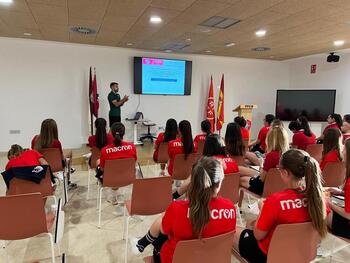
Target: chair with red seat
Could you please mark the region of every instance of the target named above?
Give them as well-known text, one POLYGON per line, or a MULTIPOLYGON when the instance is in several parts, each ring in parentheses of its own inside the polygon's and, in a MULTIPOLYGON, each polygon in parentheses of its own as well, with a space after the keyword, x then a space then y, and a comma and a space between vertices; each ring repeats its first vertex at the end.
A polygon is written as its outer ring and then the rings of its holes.
POLYGON ((54 199, 55 205, 57 205, 57 199, 55 195, 55 190, 52 184, 51 177, 51 173, 49 169, 47 169, 47 171, 45 175, 45 179, 44 177, 39 184, 26 180, 15 178, 12 179, 9 184, 9 189, 7 190, 6 195, 15 195, 33 193, 41 193, 41 194, 44 199, 49 198, 49 197, 54 199))
MULTIPOLYGON (((286 224, 281 224, 277 226, 273 234, 270 244, 267 257, 267 263, 308 263, 313 260, 316 256, 317 252, 317 245, 320 239, 319 235, 317 231, 313 226, 311 222, 304 223, 286 224)), ((233 249, 233 255, 241 262, 248 262, 240 256, 238 251, 233 249)))
POLYGON ((168 142, 161 142, 159 146, 158 153, 157 163, 164 164, 166 164, 167 163, 169 159, 168 150, 168 142))
POLYGON ((44 158, 48 163, 50 166, 52 172, 55 173, 61 173, 62 175, 63 185, 63 189, 64 203, 65 205, 68 201, 68 184, 65 167, 64 166, 62 160, 62 155, 59 149, 57 148, 46 148, 41 150, 41 152, 44 158))
POLYGON ((185 158, 185 154, 178 154, 175 156, 173 170, 172 178, 175 180, 186 180, 191 174, 192 167, 194 164, 199 158, 200 157, 198 153, 192 153, 188 155, 186 159, 185 158))
POLYGON ((231 200, 236 207, 237 211, 237 215, 240 220, 240 224, 243 225, 242 218, 241 219, 240 209, 238 205, 240 198, 239 192, 240 184, 240 174, 238 173, 234 173, 230 174, 226 174, 222 183, 221 186, 220 193, 219 191, 218 195, 228 199, 231 200))
POLYGON ((98 219, 98 228, 101 228, 101 223, 102 201, 102 197, 103 189, 108 187, 109 188, 118 188, 127 186, 133 184, 136 179, 136 175, 135 160, 134 158, 127 158, 123 159, 106 160, 104 168, 103 177, 103 181, 102 185, 98 180, 98 198, 97 196, 99 214, 98 219))
POLYGON ((265 198, 274 193, 282 191, 286 189, 287 187, 283 181, 282 182, 281 174, 280 170, 276 168, 271 168, 267 173, 265 179, 263 193, 261 196, 254 193, 243 187, 240 188, 241 192, 240 195, 240 206, 241 204, 241 200, 243 199, 244 193, 248 193, 248 200, 250 204, 250 200, 249 196, 252 196, 257 199, 264 198, 265 198))
POLYGON ((125 262, 127 262, 127 255, 129 231, 129 221, 132 216, 137 215, 144 216, 151 215, 155 215, 164 212, 171 203, 172 201, 172 179, 168 176, 163 177, 159 177, 142 179, 136 179, 133 184, 131 200, 125 201, 124 214, 124 232, 123 237, 126 241, 125 246, 125 262), (126 217, 126 210, 129 213, 126 217))
MULTIPOLYGON (((233 239, 235 231, 232 231, 227 233, 208 238, 197 239, 191 240, 184 240, 177 243, 173 258, 173 263, 211 263, 215 262, 220 263, 231 263, 231 250, 233 243, 233 239)), ((152 257, 148 257, 144 259, 144 262, 152 263, 154 262, 152 257)))
POLYGON ((331 163, 327 163, 323 171, 322 172, 323 186, 326 187, 338 187, 344 184, 345 180, 346 172, 346 167, 344 162, 335 162, 331 163))
POLYGON ((63 231, 62 229, 64 225, 64 213, 59 206, 57 210, 56 217, 48 221, 45 212, 42 196, 40 193, 30 193, 32 194, 15 195, 0 197, 0 240, 9 240, 7 241, 19 240, 37 236, 41 234, 46 234, 49 238, 51 249, 51 261, 55 263, 54 243, 58 243, 62 237, 63 231), (56 230, 55 240, 50 231, 55 221, 56 218, 56 230))
POLYGON ((90 149, 91 153, 91 157, 86 160, 88 169, 88 174, 87 191, 87 199, 89 198, 90 186, 90 180, 92 171, 93 171, 96 169, 97 165, 97 161, 100 157, 101 155, 101 151, 97 147, 93 147, 90 149))
POLYGON ((323 145, 324 144, 308 144, 306 148, 306 152, 308 152, 310 156, 314 158, 314 159, 320 163, 322 159, 323 145))

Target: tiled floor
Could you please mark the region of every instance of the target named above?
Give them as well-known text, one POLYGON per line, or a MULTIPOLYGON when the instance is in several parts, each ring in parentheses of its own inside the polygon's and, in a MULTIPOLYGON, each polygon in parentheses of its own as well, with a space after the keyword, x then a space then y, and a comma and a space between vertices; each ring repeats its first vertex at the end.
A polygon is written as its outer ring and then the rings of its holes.
MULTIPOLYGON (((101 229, 97 229, 98 214, 96 208, 96 188, 95 179, 91 180, 91 191, 87 201, 87 174, 86 167, 81 165, 76 165, 77 170, 72 177, 72 180, 78 184, 79 188, 74 192, 70 192, 70 200, 64 209, 66 213, 65 222, 65 233, 62 241, 60 245, 60 250, 68 255, 68 262, 72 263, 89 262, 93 263, 124 262, 124 247, 125 243, 122 239, 123 227, 123 212, 122 207, 116 206, 112 206, 108 203, 104 199, 102 203, 103 208, 101 229)), ((37 262, 50 262, 50 249, 48 241, 46 237, 37 237, 30 239, 10 242, 5 249, 0 249, 0 262, 20 263, 24 262, 28 263, 37 262)), ((346 248, 346 243, 329 235, 322 243, 322 247, 326 256, 334 245, 335 252, 342 249, 333 256, 332 262, 350 262, 350 244, 346 248)), ((142 169, 145 177, 150 177, 159 174, 159 168, 150 161, 152 149, 149 145, 138 149, 142 169)), ((133 218, 130 222, 130 236, 141 236, 147 231, 155 216, 133 218)), ((143 262, 142 257, 136 257, 129 251, 128 262, 143 262)), ((243 203, 243 217, 253 217, 247 210, 246 202, 243 203)), ((4 156, 0 156, 0 166, 2 170, 6 161, 4 156)), ((0 194, 4 195, 5 191, 5 187, 1 179, 0 188, 0 194)), ((317 262, 330 262, 330 257, 326 258, 318 258, 317 262)), ((122 190, 126 197, 130 195, 130 187, 122 190)), ((149 246, 143 256, 151 255, 151 246, 149 246)), ((86 150, 74 151, 74 155, 81 154, 86 150)), ((231 262, 238 262, 233 257, 231 262)), ((58 255, 58 250, 56 247, 56 252, 58 255)), ((60 258, 57 258, 58 263, 60 258)))

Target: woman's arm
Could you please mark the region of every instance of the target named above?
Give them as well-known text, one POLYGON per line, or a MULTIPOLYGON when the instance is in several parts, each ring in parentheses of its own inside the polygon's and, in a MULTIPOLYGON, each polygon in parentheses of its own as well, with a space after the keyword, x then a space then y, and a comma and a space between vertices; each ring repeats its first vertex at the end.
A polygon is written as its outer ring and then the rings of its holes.
POLYGON ((39 158, 38 160, 41 165, 48 165, 48 162, 43 158, 39 158))
POLYGON ((333 211, 337 213, 343 217, 349 220, 350 220, 350 213, 347 213, 344 208, 341 207, 332 203, 333 202, 329 202, 330 207, 333 211))

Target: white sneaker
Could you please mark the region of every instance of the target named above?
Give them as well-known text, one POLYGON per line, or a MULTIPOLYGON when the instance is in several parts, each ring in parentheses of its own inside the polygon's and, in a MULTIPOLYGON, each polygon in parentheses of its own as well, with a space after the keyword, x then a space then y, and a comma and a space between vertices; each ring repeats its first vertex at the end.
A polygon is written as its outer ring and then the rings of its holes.
POLYGON ((129 242, 131 247, 132 253, 136 256, 142 255, 141 254, 141 253, 136 245, 137 245, 138 241, 138 239, 134 237, 130 237, 132 238, 129 238, 129 242))

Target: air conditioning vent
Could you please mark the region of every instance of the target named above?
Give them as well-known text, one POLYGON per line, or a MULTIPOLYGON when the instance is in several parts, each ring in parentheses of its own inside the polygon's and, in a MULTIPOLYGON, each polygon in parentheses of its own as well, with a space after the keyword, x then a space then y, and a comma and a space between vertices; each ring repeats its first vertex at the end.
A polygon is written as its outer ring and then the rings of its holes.
POLYGON ((73 26, 75 27, 71 27, 70 30, 71 32, 78 33, 85 35, 92 35, 96 34, 96 30, 91 28, 78 26, 73 26))
POLYGON ((181 50, 185 48, 190 46, 190 44, 188 43, 176 42, 174 43, 169 43, 162 47, 164 48, 161 49, 168 50, 181 50))
POLYGON ((213 16, 211 17, 199 24, 201 26, 218 28, 223 29, 225 29, 234 25, 240 22, 240 20, 232 18, 217 16, 213 16))
POLYGON ((254 47, 256 48, 252 48, 251 51, 262 52, 271 50, 271 48, 267 47, 254 47))

